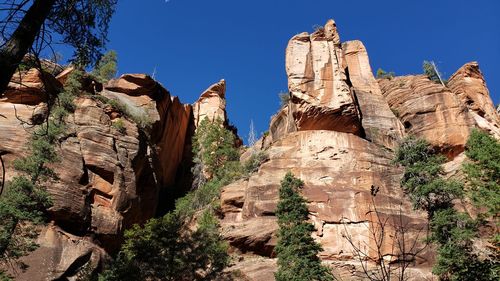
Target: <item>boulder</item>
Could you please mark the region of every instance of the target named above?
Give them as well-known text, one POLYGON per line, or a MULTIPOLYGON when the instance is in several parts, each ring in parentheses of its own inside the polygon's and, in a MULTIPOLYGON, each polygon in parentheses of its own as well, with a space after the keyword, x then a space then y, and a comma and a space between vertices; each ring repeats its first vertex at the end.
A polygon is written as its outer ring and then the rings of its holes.
POLYGON ((286 70, 288 77, 288 87, 291 94, 290 110, 294 118, 298 130, 331 130, 359 134, 361 129, 359 114, 354 97, 349 87, 347 77, 343 65, 343 59, 339 36, 337 32, 336 25, 333 20, 329 20, 324 27, 319 29, 310 35, 304 32, 294 36, 289 42, 286 51, 286 70))
POLYGON ((27 256, 21 258, 20 261, 28 266, 23 269, 19 269, 14 272, 10 272, 18 281, 47 280, 82 280, 79 278, 85 278, 84 274, 97 275, 103 267, 104 263, 109 262, 111 257, 100 247, 95 244, 90 238, 79 237, 68 233, 56 226, 52 225, 48 225, 42 229, 37 242, 39 247, 27 256))

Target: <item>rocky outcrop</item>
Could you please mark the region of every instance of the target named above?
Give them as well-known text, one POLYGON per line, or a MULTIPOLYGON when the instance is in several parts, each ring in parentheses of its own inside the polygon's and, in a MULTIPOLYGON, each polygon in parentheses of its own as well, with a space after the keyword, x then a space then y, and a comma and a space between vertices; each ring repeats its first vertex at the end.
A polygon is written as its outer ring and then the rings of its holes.
POLYGON ((8 85, 7 90, 4 92, 0 101, 20 104, 35 105, 47 101, 47 93, 53 93, 60 89, 61 85, 51 74, 40 71, 34 68, 27 71, 20 71, 14 74, 8 85))
MULTIPOLYGON (((19 276, 39 276, 36 280, 60 280, 72 277, 90 262, 92 271, 99 267, 107 252, 113 252, 119 247, 123 231, 135 223, 142 223, 155 215, 159 197, 159 188, 166 187, 175 180, 177 166, 182 159, 187 128, 191 118, 191 107, 182 104, 157 83, 151 87, 151 79, 146 76, 133 75, 134 79, 124 78, 128 82, 112 81, 111 86, 101 93, 108 98, 118 100, 121 108, 127 108, 123 115, 100 98, 89 95, 75 99, 76 111, 66 118, 66 130, 56 149, 60 160, 51 166, 59 178, 46 185, 52 201, 49 213, 53 225, 45 228, 39 238, 40 248, 24 258, 29 270, 19 276), (95 245, 102 245, 103 249, 95 245)), ((0 149, 7 173, 6 180, 16 174, 12 167, 12 161, 26 154, 28 140, 33 129, 22 121, 29 122, 44 104, 32 105, 36 98, 29 98, 30 104, 19 104, 17 99, 0 102, 2 113, 0 124, 0 149)), ((33 96, 39 93, 29 92, 33 96)))
MULTIPOLYGON (((425 214, 412 211, 411 204, 405 199, 399 185, 402 170, 391 165, 392 153, 355 135, 339 132, 315 130, 291 133, 276 142, 267 150, 270 160, 262 165, 257 173, 245 181, 236 182, 224 188, 221 197, 221 207, 224 213, 223 225, 223 234, 234 248, 240 253, 251 253, 273 257, 272 249, 276 242, 276 226, 275 209, 277 204, 280 181, 289 170, 305 182, 303 194, 309 202, 310 218, 316 227, 315 239, 323 245, 322 260, 337 262, 355 260, 352 247, 342 235, 351 234, 354 243, 367 243, 367 254, 374 258, 377 254, 369 232, 378 226, 376 219, 371 212, 376 205, 381 217, 387 218, 393 223, 384 230, 392 236, 398 223, 405 224, 407 241, 416 241, 418 235, 424 231, 427 223, 425 214), (371 190, 372 186, 376 186, 379 190, 372 203, 371 190)), ((392 247, 395 240, 387 239, 382 248, 383 255, 396 260, 397 255, 392 247)), ((430 256, 423 254, 416 260, 417 264, 424 265, 429 262, 430 256)))
POLYGON ((462 105, 458 96, 443 85, 433 82, 423 75, 412 75, 379 80, 382 92, 389 105, 399 118, 403 124, 407 133, 426 139, 435 146, 452 158, 464 150, 464 146, 468 138, 470 129, 473 125, 466 108, 462 105))
POLYGON ((332 130, 359 134, 361 129, 359 115, 352 92, 349 87, 347 77, 343 65, 343 57, 339 37, 334 20, 329 20, 327 24, 310 35, 304 32, 295 36, 289 41, 286 51, 286 69, 288 77, 288 85, 291 97, 290 109, 293 115, 298 130, 332 130))
POLYGON ((122 104, 127 107, 129 112, 134 118, 136 122, 143 123, 143 126, 151 126, 149 133, 150 142, 154 144, 156 148, 152 152, 155 162, 159 170, 156 171, 159 183, 164 187, 170 186, 174 183, 177 169, 182 159, 186 139, 191 116, 191 106, 187 105, 183 105, 177 97, 172 97, 168 91, 150 77, 142 74, 129 74, 121 76, 119 79, 112 80, 105 86, 105 90, 102 94, 109 98, 117 100, 122 104))
POLYGON ((223 79, 218 82, 212 85, 203 92, 200 97, 193 105, 194 124, 196 128, 202 120, 206 118, 210 121, 215 121, 213 120, 219 119, 225 124, 227 120, 226 115, 226 99, 225 101, 226 83, 223 79))
POLYGON ((85 274, 96 276, 102 269, 105 263, 110 260, 109 255, 101 248, 92 242, 92 239, 84 239, 70 234, 53 225, 49 225, 42 229, 37 242, 39 246, 33 253, 28 256, 21 258, 21 262, 29 265, 25 271, 12 272, 11 274, 16 275, 16 280, 21 281, 44 280, 81 280, 77 278, 85 278, 85 274))
POLYGON ((361 113, 361 122, 365 135, 366 139, 393 149, 404 135, 404 127, 391 110, 384 98, 378 84, 373 75, 366 49, 361 41, 356 40, 344 42, 342 45, 344 59, 349 75, 349 79, 361 113))
POLYGON ((461 104, 467 107, 469 113, 474 121, 476 126, 487 131, 493 135, 500 139, 500 117, 496 110, 492 101, 484 78, 480 70, 477 62, 471 62, 464 65, 451 76, 447 84, 448 88, 459 97, 461 104))

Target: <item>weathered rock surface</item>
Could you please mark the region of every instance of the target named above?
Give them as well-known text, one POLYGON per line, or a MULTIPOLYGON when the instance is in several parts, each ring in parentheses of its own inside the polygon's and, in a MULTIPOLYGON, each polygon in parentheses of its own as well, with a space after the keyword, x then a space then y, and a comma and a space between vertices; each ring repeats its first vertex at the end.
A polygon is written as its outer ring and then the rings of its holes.
POLYGON ((392 79, 383 79, 379 80, 382 92, 390 107, 398 116, 405 127, 408 134, 412 134, 418 137, 427 139, 432 144, 451 157, 457 155, 464 150, 464 146, 468 138, 470 129, 473 125, 472 121, 466 107, 462 105, 458 96, 447 88, 430 80, 425 75, 413 75, 409 76, 396 77, 392 79))
MULTIPOLYGON (((352 236, 354 243, 367 243, 367 255, 376 256, 369 231, 376 227, 376 218, 369 213, 373 207, 371 199, 371 186, 380 188, 374 202, 381 216, 394 223, 385 230, 394 235, 394 227, 400 220, 407 228, 407 239, 415 238, 426 226, 426 214, 413 212, 410 203, 405 200, 399 185, 401 170, 391 165, 392 153, 355 135, 340 132, 315 130, 291 133, 272 144, 268 151, 270 160, 262 165, 257 173, 245 181, 239 181, 224 188, 221 197, 221 206, 225 216, 222 222, 224 236, 236 250, 243 253, 252 253, 272 257, 272 249, 276 242, 275 234, 277 229, 274 213, 277 204, 280 181, 289 170, 305 182, 303 193, 309 202, 310 217, 317 229, 315 236, 325 250, 321 254, 322 260, 341 261, 354 259, 352 247, 342 235, 347 234, 352 236), (404 212, 400 214, 400 205, 404 212)), ((394 259, 397 254, 392 251, 392 239, 387 239, 382 248, 383 255, 394 259)), ((429 257, 423 254, 421 259, 416 260, 417 264, 425 264, 429 257)))
POLYGON ((20 71, 15 73, 8 85, 7 89, 3 94, 0 100, 2 102, 6 102, 22 104, 35 105, 39 104, 41 102, 46 102, 47 98, 46 92, 53 92, 61 87, 61 85, 50 73, 43 73, 34 68, 27 71, 20 71))
POLYGON ((332 130, 360 134, 360 119, 353 95, 347 82, 347 77, 343 67, 343 59, 339 36, 337 32, 335 22, 331 19, 327 24, 310 35, 304 32, 295 36, 289 41, 286 51, 286 69, 288 77, 288 86, 291 93, 291 100, 290 107, 298 130, 332 130))
POLYGON ((91 239, 84 239, 70 234, 53 225, 50 225, 43 228, 37 242, 39 246, 33 253, 26 257, 21 258, 22 262, 28 265, 26 270, 17 272, 15 280, 21 281, 44 280, 81 280, 77 277, 83 278, 82 273, 97 274, 102 268, 104 263, 110 260, 108 254, 100 247, 93 243, 91 239))
MULTIPOLYGON (((191 119, 191 106, 185 106, 158 84, 150 86, 148 77, 134 75, 135 85, 118 82, 112 85, 126 85, 134 90, 115 87, 111 89, 122 92, 105 91, 101 94, 124 103, 132 117, 122 116, 105 104, 90 96, 79 97, 75 101, 76 111, 67 117, 67 129, 56 149, 61 161, 50 165, 59 177, 46 186, 54 205, 49 209, 50 218, 56 226, 47 226, 38 240, 42 247, 27 256, 25 260, 30 269, 23 276, 48 276, 37 280, 60 280, 72 277, 84 263, 90 260, 95 269, 103 256, 96 257, 97 253, 113 251, 119 247, 123 231, 135 223, 141 223, 154 216, 160 199, 158 195, 161 187, 174 182, 177 166, 181 162, 188 124, 191 119), (136 122, 142 127, 141 112, 151 128, 140 129, 136 122), (121 121, 121 128, 112 125, 121 121), (99 248, 94 244, 100 244, 106 251, 99 248)), ((0 101, 2 113, 0 124, 0 150, 7 169, 7 181, 15 174, 11 164, 14 159, 26 155, 28 139, 32 129, 24 129, 21 120, 29 121, 43 103, 32 105, 15 103, 8 101, 0 101)), ((33 97, 28 103, 35 103, 33 97)), ((39 93, 29 92, 33 96, 39 93)))
POLYGON ((477 62, 471 62, 464 65, 451 76, 447 85, 453 93, 455 93, 459 97, 461 104, 467 107, 469 113, 474 121, 476 126, 487 131, 493 135, 500 139, 500 117, 496 110, 492 101, 484 78, 480 70, 477 62))
POLYGON ((390 148, 394 148, 399 140, 404 136, 404 127, 391 110, 389 106, 382 95, 379 85, 373 75, 366 49, 361 41, 356 40, 344 42, 342 46, 344 61, 346 63, 349 75, 349 80, 352 86, 361 114, 361 121, 364 132, 367 139, 390 148))
POLYGON ((226 107, 225 95, 226 89, 226 83, 223 79, 218 82, 212 85, 203 92, 200 97, 193 105, 194 125, 198 128, 199 123, 206 118, 210 121, 215 121, 213 120, 220 119, 224 124, 227 120, 225 107, 226 107))
POLYGON ((182 159, 189 124, 191 116, 191 106, 182 104, 177 97, 171 96, 169 92, 149 76, 141 74, 131 74, 129 75, 124 75, 118 79, 110 81, 105 87, 104 96, 117 100, 128 108, 129 114, 133 115, 135 120, 143 123, 143 126, 151 126, 150 133, 150 141, 155 144, 155 151, 152 152, 159 169, 156 173, 159 178, 159 183, 164 187, 168 187, 174 183, 177 168, 182 159))

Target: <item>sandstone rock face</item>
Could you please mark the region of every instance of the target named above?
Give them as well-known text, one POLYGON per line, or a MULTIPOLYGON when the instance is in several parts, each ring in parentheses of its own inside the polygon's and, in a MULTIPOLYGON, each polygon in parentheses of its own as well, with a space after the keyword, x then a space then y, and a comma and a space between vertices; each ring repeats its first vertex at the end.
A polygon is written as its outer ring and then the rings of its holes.
POLYGON ((467 108, 462 105, 458 96, 442 85, 429 80, 425 75, 413 75, 379 80, 382 92, 390 107, 398 116, 405 127, 408 134, 412 134, 418 137, 427 139, 430 143, 439 148, 449 156, 453 157, 463 151, 473 123, 468 113, 467 108))
POLYGON ((168 187, 174 183, 177 166, 181 162, 189 124, 191 116, 191 107, 188 105, 183 105, 177 97, 172 97, 168 91, 150 77, 146 75, 138 74, 132 74, 128 75, 124 75, 118 79, 110 81, 105 87, 103 95, 109 98, 115 99, 126 106, 132 115, 133 115, 142 122, 151 125, 150 138, 152 143, 156 144, 154 154, 160 169, 157 173, 161 186, 168 187))
POLYGON ((291 101, 290 105, 298 130, 306 130, 323 129, 360 134, 360 119, 353 95, 347 83, 347 77, 343 67, 343 59, 339 36, 337 32, 335 22, 331 19, 323 28, 316 31, 312 34, 302 33, 295 36, 289 41, 286 51, 286 69, 288 77, 288 84, 291 95, 291 101))
POLYGON ((362 126, 367 139, 390 148, 394 148, 399 140, 404 136, 404 127, 396 117, 383 97, 379 86, 373 75, 366 49, 361 41, 347 41, 342 44, 343 53, 349 74, 349 79, 360 109, 362 126))
POLYGON ((7 90, 4 92, 0 101, 22 104, 35 105, 41 102, 45 102, 47 98, 46 92, 52 92, 60 88, 61 84, 50 74, 41 72, 34 68, 27 71, 22 71, 15 73, 8 85, 7 90))
POLYGON ((104 262, 111 260, 104 250, 92 242, 91 239, 84 239, 70 234, 53 225, 49 225, 42 230, 37 242, 39 246, 31 255, 22 258, 21 261, 31 266, 24 271, 20 271, 15 280, 23 281, 42 280, 79 280, 78 277, 83 278, 82 273, 84 271, 91 274, 97 273, 102 269, 104 262))
POLYGON ((143 74, 126 74, 119 77, 121 78, 110 80, 106 86, 106 89, 111 91, 123 93, 132 96, 151 95, 149 94, 154 93, 158 86, 157 82, 153 80, 150 76, 143 74))
MULTIPOLYGON (((281 180, 288 170, 305 182, 303 194, 309 202, 310 218, 317 228, 315 237, 325 250, 320 254, 323 260, 339 262, 356 260, 351 246, 342 235, 349 234, 355 243, 366 243, 366 250, 368 255, 375 257, 373 241, 370 237, 370 230, 377 227, 375 217, 370 214, 375 204, 381 216, 393 222, 386 230, 388 234, 394 235, 394 227, 401 223, 408 228, 406 233, 408 241, 415 239, 426 226, 426 218, 425 214, 412 211, 410 203, 405 200, 399 184, 402 171, 391 165, 392 153, 355 135, 339 132, 314 130, 291 133, 272 144, 268 151, 270 160, 262 165, 257 173, 245 181, 239 181, 224 188, 221 197, 221 206, 225 216, 222 222, 224 236, 238 252, 255 254, 273 257, 272 250, 276 243, 275 235, 277 230, 275 211, 278 199, 278 191, 281 180), (372 203, 371 199, 371 186, 379 187, 379 192, 372 203)), ((396 259, 397 253, 392 251, 393 240, 387 237, 382 248, 384 258, 396 259)), ((424 254, 416 262, 421 265, 425 265, 430 257, 424 254)))
POLYGON ((500 139, 500 117, 495 108, 488 91, 485 80, 480 70, 477 62, 471 62, 464 65, 451 76, 447 85, 453 93, 454 93, 459 97, 461 104, 466 106, 472 118, 478 127, 488 131, 491 134, 500 139))
POLYGON ((193 105, 194 124, 196 128, 202 120, 206 118, 210 121, 213 121, 219 118, 222 122, 227 122, 225 109, 226 105, 225 96, 226 88, 226 84, 225 80, 222 80, 212 85, 202 93, 200 97, 193 105))
MULTIPOLYGON (((39 238, 40 248, 24 259, 31 269, 19 276, 25 280, 30 276, 44 276, 34 280, 73 280, 84 264, 91 263, 91 270, 98 268, 107 252, 116 250, 120 244, 123 231, 135 223, 141 223, 154 216, 160 199, 158 194, 161 187, 167 186, 175 180, 176 169, 182 158, 187 128, 191 118, 191 107, 182 105, 176 97, 172 97, 165 89, 155 82, 151 87, 149 77, 134 75, 134 79, 127 78, 127 82, 113 82, 115 92, 106 89, 102 94, 110 98, 119 100, 127 109, 129 116, 122 116, 105 104, 90 96, 79 97, 75 101, 76 111, 67 117, 67 129, 56 149, 61 161, 50 164, 59 178, 46 185, 54 206, 49 209, 50 218, 54 224, 45 228, 39 238), (147 122, 150 126, 141 130, 136 123, 147 122), (120 121, 122 129, 113 125, 120 121), (97 244, 101 245, 105 250, 98 248, 97 244), (137 119, 142 116, 148 120, 137 119)), ((43 112, 43 103, 32 105, 34 98, 27 105, 16 103, 19 99, 0 101, 0 150, 7 169, 7 180, 16 174, 11 165, 13 160, 25 155, 31 130, 18 119, 29 121, 39 112, 43 112)))

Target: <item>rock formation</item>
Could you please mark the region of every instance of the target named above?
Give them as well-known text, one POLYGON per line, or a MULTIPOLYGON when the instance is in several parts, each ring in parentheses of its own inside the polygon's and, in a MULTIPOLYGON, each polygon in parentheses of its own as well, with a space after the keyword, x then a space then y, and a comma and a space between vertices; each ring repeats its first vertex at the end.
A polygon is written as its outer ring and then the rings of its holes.
POLYGON ((459 97, 461 104, 466 106, 476 126, 487 131, 493 135, 500 139, 500 129, 498 125, 500 122, 500 118, 498 113, 495 109, 494 105, 490 97, 488 89, 484 78, 480 70, 477 62, 471 62, 464 65, 451 76, 447 85, 451 90, 454 93, 459 97))
POLYGON ((343 53, 348 70, 350 82, 360 110, 362 126, 367 139, 379 144, 392 148, 397 145, 397 143, 404 135, 404 127, 391 110, 385 101, 379 86, 373 75, 366 49, 361 41, 348 41, 342 44, 343 53))
POLYGON ((427 140, 451 157, 457 155, 464 150, 464 146, 467 140, 472 122, 465 107, 461 104, 456 94, 449 89, 428 79, 425 75, 409 75, 411 76, 396 77, 392 79, 381 79, 379 82, 381 86, 382 92, 389 105, 398 116, 404 125, 407 133, 427 140))
MULTIPOLYGON (((30 269, 17 276, 18 280, 55 280, 59 278, 73 276, 71 271, 87 265, 92 270, 100 268, 103 258, 119 247, 123 231, 135 223, 141 223, 154 216, 158 202, 162 200, 158 195, 161 188, 168 188, 175 180, 177 166, 182 159, 188 124, 191 119, 191 106, 181 104, 176 97, 171 97, 167 90, 146 75, 126 75, 109 83, 102 95, 116 100, 126 108, 130 117, 120 116, 119 112, 92 96, 81 96, 75 100, 76 111, 66 119, 67 129, 57 149, 60 161, 52 165, 59 179, 47 186, 53 205, 50 209, 50 218, 56 226, 44 228, 39 239, 40 248, 24 259, 30 269), (136 123, 150 123, 151 129, 141 129, 136 123), (113 124, 122 121, 123 131, 118 130, 113 124)), ((0 146, 7 173, 6 180, 13 176, 12 161, 26 153, 26 143, 30 135, 29 126, 22 124, 21 120, 29 122, 37 108, 35 102, 42 102, 39 98, 40 92, 31 91, 20 100, 8 98, 0 103, 3 117, 0 123, 0 146)), ((34 85, 43 82, 32 79, 30 83, 34 85)))
POLYGON ((360 117, 355 103, 355 99, 349 87, 346 73, 343 67, 343 59, 339 36, 337 32, 335 21, 329 20, 324 28, 320 28, 310 35, 306 33, 302 33, 295 36, 289 41, 286 51, 286 69, 288 77, 288 84, 291 95, 290 107, 298 130, 332 130, 360 134, 360 117))
POLYGON ((200 97, 193 105, 194 125, 197 127, 202 120, 206 118, 211 121, 213 121, 219 118, 224 124, 227 121, 225 108, 226 104, 225 97, 226 83, 223 79, 218 82, 212 85, 203 92, 200 97))
MULTIPOLYGON (((465 64, 450 79, 446 87, 436 83, 421 74, 375 80, 366 49, 360 40, 341 43, 335 22, 330 20, 311 34, 301 33, 290 39, 286 51, 286 66, 290 99, 271 119, 269 133, 241 155, 242 162, 258 151, 268 154, 267 159, 254 174, 223 187, 220 198, 221 231, 236 258, 227 271, 239 271, 243 280, 273 281, 277 263, 274 252, 278 227, 275 212, 281 178, 289 171, 304 181, 303 195, 307 199, 311 221, 316 229, 313 237, 324 247, 319 257, 346 280, 355 280, 360 264, 347 237, 356 245, 364 245, 366 256, 397 262, 402 258, 395 245, 398 227, 404 226, 406 243, 420 241, 427 226, 426 214, 414 210, 399 185, 403 170, 391 164, 394 149, 403 137, 410 134, 426 139, 450 158, 444 169, 450 175, 456 173, 465 158, 463 150, 471 129, 478 126, 500 139, 500 118, 490 98, 484 78, 475 62, 465 64), (373 233, 379 226, 376 214, 389 221, 378 253, 373 233)), ((143 74, 126 74, 99 87, 94 82, 92 91, 75 99, 76 110, 66 118, 67 130, 56 149, 61 160, 51 166, 59 177, 46 186, 54 205, 49 209, 50 224, 40 227, 39 248, 21 260, 29 266, 17 272, 16 280, 76 280, 84 270, 97 272, 120 245, 124 229, 153 217, 175 199, 164 196, 180 195, 190 189, 191 138, 202 119, 221 120, 230 129, 225 107, 226 85, 224 79, 210 86, 193 105, 185 105, 151 77, 143 74)), ((27 154, 27 143, 33 129, 31 125, 43 123, 48 113, 47 92, 60 90, 73 68, 57 71, 57 77, 33 69, 16 74, 0 102, 0 153, 5 164, 7 181, 14 176, 13 161, 27 154)), ((430 269, 434 260, 433 249, 428 247, 413 258, 410 269, 412 281, 431 277, 430 269)), ((424 246, 417 242, 415 251, 424 246)))

